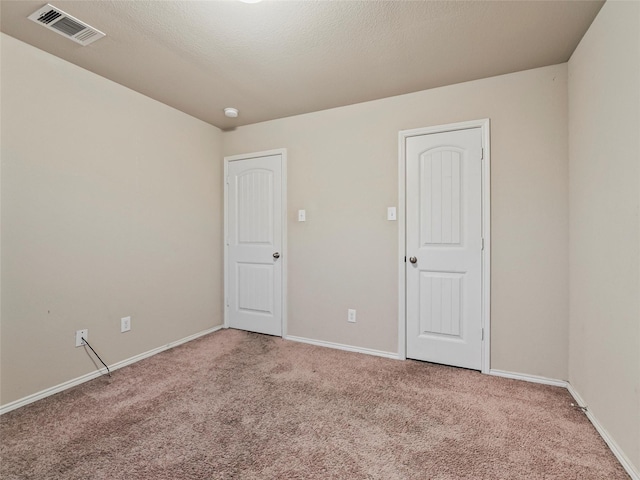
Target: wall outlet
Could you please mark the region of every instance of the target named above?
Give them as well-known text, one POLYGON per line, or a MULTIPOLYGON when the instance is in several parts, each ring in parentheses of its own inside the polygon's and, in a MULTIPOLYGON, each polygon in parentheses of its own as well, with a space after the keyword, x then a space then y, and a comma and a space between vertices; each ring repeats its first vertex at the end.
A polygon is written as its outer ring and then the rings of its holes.
POLYGON ((351 323, 355 323, 356 321, 356 310, 354 309, 348 309, 348 316, 347 321, 351 323))
POLYGON ((304 210, 298 210, 298 221, 301 222, 305 222, 306 220, 306 211, 304 210))
POLYGON ((88 329, 84 329, 80 330, 77 330, 75 336, 75 347, 79 347, 85 345, 85 342, 81 339, 83 338, 87 340, 88 340, 88 329))
POLYGON ((132 317, 129 316, 121 318, 121 333, 126 332, 131 330, 131 318, 132 317))

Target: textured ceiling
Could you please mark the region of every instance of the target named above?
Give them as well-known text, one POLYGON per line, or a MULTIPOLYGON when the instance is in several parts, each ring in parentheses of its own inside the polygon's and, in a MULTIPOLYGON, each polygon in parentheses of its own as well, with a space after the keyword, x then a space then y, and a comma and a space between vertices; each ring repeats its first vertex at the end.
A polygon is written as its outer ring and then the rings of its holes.
POLYGON ((267 1, 255 5, 233 1, 61 1, 49 2, 108 35, 85 48, 26 19, 48 1, 1 1, 0 5, 1 30, 5 33, 194 116, 223 129, 308 112, 559 63, 567 61, 604 2, 598 1, 267 1), (238 107, 241 115, 236 119, 224 118, 223 107, 238 107))

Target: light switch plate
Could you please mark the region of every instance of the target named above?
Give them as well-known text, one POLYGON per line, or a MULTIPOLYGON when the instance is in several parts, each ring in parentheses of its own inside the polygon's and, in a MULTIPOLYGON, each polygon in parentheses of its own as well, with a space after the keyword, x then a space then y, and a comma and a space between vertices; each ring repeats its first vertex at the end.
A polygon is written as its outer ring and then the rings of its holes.
POLYGON ((387 218, 388 220, 393 221, 397 220, 396 213, 396 207, 388 207, 387 218))
POLYGON ((306 211, 304 210, 298 210, 298 220, 299 222, 303 222, 306 221, 306 211))

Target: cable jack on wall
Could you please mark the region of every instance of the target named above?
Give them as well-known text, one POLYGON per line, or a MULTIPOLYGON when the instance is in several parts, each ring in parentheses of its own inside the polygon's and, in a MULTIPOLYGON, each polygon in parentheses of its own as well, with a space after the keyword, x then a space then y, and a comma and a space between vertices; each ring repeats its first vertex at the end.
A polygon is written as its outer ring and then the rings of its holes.
POLYGON ((582 406, 578 404, 574 403, 569 404, 574 408, 579 410, 586 414, 588 409, 586 406, 582 406))

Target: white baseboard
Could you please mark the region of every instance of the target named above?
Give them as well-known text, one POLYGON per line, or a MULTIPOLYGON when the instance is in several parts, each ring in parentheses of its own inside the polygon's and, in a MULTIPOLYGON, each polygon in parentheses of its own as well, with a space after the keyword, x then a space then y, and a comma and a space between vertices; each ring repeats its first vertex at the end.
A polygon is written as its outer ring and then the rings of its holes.
MULTIPOLYGON (((14 401, 0 407, 0 415, 60 392, 86 382, 105 374, 105 369, 100 369, 81 376, 14 401)), ((109 369, 113 371, 157 354, 200 337, 221 329, 224 326, 220 325, 197 333, 181 339, 156 348, 110 365, 109 369)))
POLYGON ((318 346, 365 354, 383 357, 393 359, 400 359, 399 355, 396 353, 376 350, 336 343, 294 336, 285 336, 284 339, 318 346))
POLYGON ((591 411, 587 408, 588 406, 579 394, 569 382, 567 388, 569 392, 573 397, 578 405, 586 408, 585 413, 587 417, 626 471, 628 473, 632 480, 640 480, 640 472, 635 467, 617 444, 591 411))
POLYGON ((501 370, 491 369, 488 373, 490 375, 513 379, 525 381, 535 383, 560 387, 567 388, 568 382, 563 380, 553 379, 545 377, 527 374, 518 373, 505 371, 501 370))

